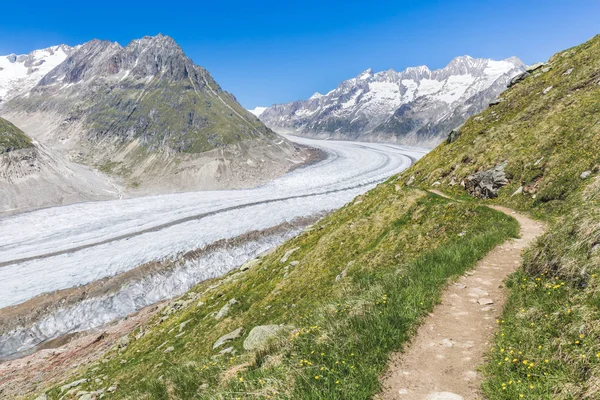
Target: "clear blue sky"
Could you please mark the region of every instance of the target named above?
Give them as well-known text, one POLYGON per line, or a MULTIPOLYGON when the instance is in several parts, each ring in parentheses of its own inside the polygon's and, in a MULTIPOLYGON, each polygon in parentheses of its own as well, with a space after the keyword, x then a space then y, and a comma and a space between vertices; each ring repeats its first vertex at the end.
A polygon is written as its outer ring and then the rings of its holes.
POLYGON ((34 49, 61 43, 74 45, 96 38, 117 41, 124 45, 134 38, 161 33, 172 36, 196 63, 208 69, 225 90, 231 91, 246 108, 309 98, 315 91, 328 92, 342 80, 350 78, 370 67, 376 71, 424 64, 433 69, 442 67, 455 56, 467 54, 475 57, 504 58, 515 55, 527 63, 545 60, 555 52, 580 43, 600 32, 600 0, 493 1, 480 0, 444 1, 353 1, 304 0, 300 1, 252 1, 220 0, 187 2, 110 0, 94 1, 7 1, 3 2, 0 26, 0 54, 26 53, 34 49))

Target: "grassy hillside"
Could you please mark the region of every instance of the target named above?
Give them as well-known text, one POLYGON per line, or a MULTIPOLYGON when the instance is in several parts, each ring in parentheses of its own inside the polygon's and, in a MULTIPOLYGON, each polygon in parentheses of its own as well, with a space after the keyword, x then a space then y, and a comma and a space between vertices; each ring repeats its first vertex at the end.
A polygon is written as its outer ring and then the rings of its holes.
POLYGON ((31 139, 24 134, 21 130, 8 121, 0 117, 0 154, 32 146, 31 139))
POLYGON ((553 56, 546 66, 502 94, 504 101, 470 120, 461 129, 461 135, 454 143, 441 145, 403 176, 405 183, 412 175, 416 186, 427 187, 434 185, 455 196, 467 198, 466 192, 460 183, 474 173, 505 163, 510 183, 499 190, 497 198, 489 201, 524 210, 550 222, 550 228, 527 253, 523 268, 509 279, 510 298, 490 355, 484 389, 489 399, 600 399, 600 323, 599 279, 600 207, 600 102, 600 35, 587 42, 553 56))
MULTIPOLYGON (((245 271, 236 271, 221 279, 203 283, 169 307, 151 323, 130 335, 128 347, 115 350, 79 376, 90 379, 77 390, 95 391, 115 385, 118 389, 107 398, 195 399, 278 398, 327 398, 368 399, 377 391, 379 375, 385 367, 389 352, 399 349, 412 333, 420 320, 431 311, 448 279, 461 275, 492 248, 517 233, 517 223, 503 214, 478 205, 451 201, 419 189, 400 188, 391 180, 319 222, 312 229, 287 243, 245 271), (253 327, 268 324, 284 324, 280 340, 259 351, 245 351, 243 345, 253 327), (214 349, 218 337, 242 328, 240 337, 214 349), (226 304, 230 304, 228 313, 219 319, 217 315, 226 304), (219 352, 231 347, 224 355, 219 352)), ((63 394, 58 386, 49 392, 50 398, 57 399, 63 394)))
MULTIPOLYGON (((524 265, 508 282, 510 298, 486 366, 485 394, 492 399, 534 398, 561 399, 599 398, 600 378, 600 320, 597 275, 600 240, 599 216, 600 172, 600 35, 586 43, 553 56, 547 64, 502 94, 503 101, 471 119, 461 129, 461 135, 455 142, 442 144, 399 177, 395 177, 316 224, 314 228, 287 243, 249 268, 201 285, 166 309, 164 315, 130 336, 128 343, 74 378, 90 379, 79 387, 92 391, 114 386, 107 398, 182 398, 231 399, 238 398, 369 399, 378 389, 378 379, 390 352, 400 349, 422 318, 432 309, 447 281, 474 265, 488 250, 517 233, 516 221, 481 205, 485 202, 511 206, 548 221, 549 231, 527 252, 524 265), (461 183, 477 172, 504 165, 508 181, 493 200, 484 200, 470 197, 461 183), (281 323, 280 337, 258 352, 244 350, 243 344, 254 326, 281 323), (213 350, 213 345, 220 336, 240 328, 239 337, 213 350), (451 201, 425 191, 434 187, 465 201, 451 201), (219 317, 226 304, 230 304, 227 315, 219 317)), ((59 386, 48 392, 54 400, 62 396, 59 386)))

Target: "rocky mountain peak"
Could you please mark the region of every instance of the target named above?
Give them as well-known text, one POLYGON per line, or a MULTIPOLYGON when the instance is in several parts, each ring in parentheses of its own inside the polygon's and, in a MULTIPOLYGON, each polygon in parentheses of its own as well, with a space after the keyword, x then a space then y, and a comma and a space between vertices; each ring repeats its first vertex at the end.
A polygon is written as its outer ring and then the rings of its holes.
POLYGON ((201 67, 195 67, 190 59, 186 56, 181 48, 171 37, 160 34, 156 36, 148 36, 134 40, 124 47, 115 42, 94 39, 80 46, 71 53, 67 60, 46 76, 40 82, 40 86, 47 86, 55 84, 71 84, 94 80, 101 78, 117 79, 119 81, 129 78, 138 79, 145 79, 149 77, 157 77, 180 80, 188 79, 190 75, 195 77, 197 71, 201 71, 201 67))
MULTIPOLYGON (((308 99, 270 107, 260 113, 260 119, 274 129, 284 128, 317 137, 360 138, 371 140, 376 136, 386 140, 395 140, 399 137, 421 136, 434 141, 463 122, 470 115, 481 110, 503 90, 508 81, 524 69, 523 65, 516 57, 498 61, 468 56, 455 57, 445 68, 432 71, 425 65, 407 68, 399 73, 391 69, 375 73, 369 68, 353 78, 342 82, 333 90, 324 95, 316 94, 308 99)), ((411 140, 418 143, 420 138, 411 140)))

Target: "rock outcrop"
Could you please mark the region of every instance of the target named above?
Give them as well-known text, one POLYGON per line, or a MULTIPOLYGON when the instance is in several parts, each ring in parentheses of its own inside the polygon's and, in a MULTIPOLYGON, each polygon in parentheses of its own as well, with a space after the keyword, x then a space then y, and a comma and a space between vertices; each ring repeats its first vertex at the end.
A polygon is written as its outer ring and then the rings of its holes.
POLYGON ((484 171, 477 172, 476 174, 470 176, 465 179, 465 187, 468 193, 472 196, 484 199, 497 197, 499 189, 507 184, 508 184, 508 179, 504 170, 505 168, 505 162, 495 167, 484 171))
POLYGON ((260 326, 257 326, 252 329, 245 340, 244 339, 243 347, 245 350, 250 351, 258 350, 262 348, 272 339, 284 332, 293 329, 292 327, 288 327, 279 325, 264 325, 260 326))

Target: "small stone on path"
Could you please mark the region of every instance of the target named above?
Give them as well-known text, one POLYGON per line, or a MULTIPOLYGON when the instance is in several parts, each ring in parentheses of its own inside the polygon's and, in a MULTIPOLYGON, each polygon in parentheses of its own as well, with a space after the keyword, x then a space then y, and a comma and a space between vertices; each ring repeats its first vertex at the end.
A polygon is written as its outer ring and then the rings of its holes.
POLYGON ((427 400, 463 400, 465 399, 461 396, 450 392, 433 392, 435 393, 431 393, 427 396, 427 400))

